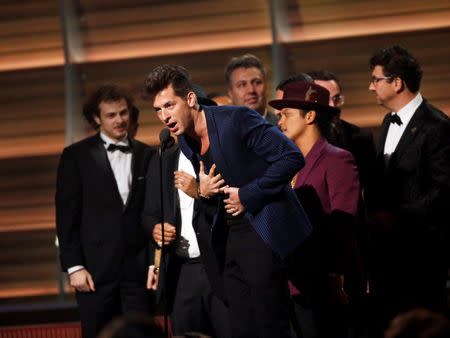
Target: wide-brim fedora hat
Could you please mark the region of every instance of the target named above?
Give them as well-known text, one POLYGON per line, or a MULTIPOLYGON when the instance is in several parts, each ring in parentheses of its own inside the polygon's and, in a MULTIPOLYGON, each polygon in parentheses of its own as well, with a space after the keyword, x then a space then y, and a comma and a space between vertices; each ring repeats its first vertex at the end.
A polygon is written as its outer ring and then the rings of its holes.
POLYGON ((292 108, 304 110, 314 110, 320 112, 326 112, 332 114, 340 114, 340 109, 335 107, 329 106, 329 100, 330 92, 325 88, 312 82, 302 81, 290 82, 282 88, 283 92, 283 99, 270 100, 269 105, 278 110, 285 108, 292 108))

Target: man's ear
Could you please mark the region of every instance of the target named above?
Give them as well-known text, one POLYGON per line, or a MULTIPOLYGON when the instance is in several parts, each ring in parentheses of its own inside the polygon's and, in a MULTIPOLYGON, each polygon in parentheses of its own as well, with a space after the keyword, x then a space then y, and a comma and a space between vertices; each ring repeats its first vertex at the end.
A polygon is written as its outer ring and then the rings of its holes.
POLYGON ((310 110, 306 113, 305 118, 305 120, 307 124, 311 124, 315 122, 316 116, 316 111, 314 110, 310 110))
POLYGON ((399 77, 395 77, 393 80, 394 86, 395 91, 398 93, 402 92, 404 90, 405 86, 405 84, 403 80, 399 77))
POLYGON ((197 103, 197 99, 196 94, 192 91, 190 91, 187 95, 187 101, 188 105, 190 108, 194 108, 197 103))
POLYGON ((98 116, 94 114, 93 117, 94 120, 97 125, 99 126, 101 125, 101 121, 99 117, 100 116, 98 116))

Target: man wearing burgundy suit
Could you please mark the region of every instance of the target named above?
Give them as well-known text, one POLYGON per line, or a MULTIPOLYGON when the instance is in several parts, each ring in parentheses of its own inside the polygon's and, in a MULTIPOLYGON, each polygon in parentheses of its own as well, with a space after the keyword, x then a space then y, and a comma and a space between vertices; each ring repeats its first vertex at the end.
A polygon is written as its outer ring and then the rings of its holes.
POLYGON ((294 178, 292 184, 313 225, 313 234, 311 238, 307 259, 293 262, 292 268, 299 270, 299 279, 292 279, 302 292, 311 298, 315 329, 319 337, 348 337, 348 330, 346 313, 352 290, 351 282, 353 278, 352 250, 355 239, 355 223, 360 191, 358 172, 353 156, 347 151, 329 144, 326 139, 331 131, 331 121, 338 116, 338 108, 328 106, 329 98, 328 90, 308 80, 309 76, 304 76, 305 81, 297 81, 289 83, 283 87, 283 98, 269 102, 271 106, 280 111, 279 125, 284 134, 294 141, 304 155, 306 164, 294 178))
POLYGON ((382 123, 377 158, 377 174, 374 181, 367 189, 367 203, 370 213, 373 265, 373 293, 378 311, 373 317, 380 320, 379 329, 381 332, 391 318, 398 313, 418 306, 443 310, 447 308, 446 299, 446 286, 449 252, 448 233, 450 226, 448 214, 450 195, 450 121, 447 115, 430 104, 419 92, 422 70, 416 58, 407 50, 399 46, 392 46, 378 50, 370 60, 372 74, 369 90, 375 94, 378 103, 389 110, 382 123))

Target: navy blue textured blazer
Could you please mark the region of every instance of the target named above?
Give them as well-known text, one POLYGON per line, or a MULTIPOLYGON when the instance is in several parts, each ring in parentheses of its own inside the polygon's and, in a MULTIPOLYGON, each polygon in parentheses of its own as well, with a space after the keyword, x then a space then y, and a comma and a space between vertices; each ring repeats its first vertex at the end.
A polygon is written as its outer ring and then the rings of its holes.
MULTIPOLYGON (((204 106, 212 159, 217 167, 216 173, 221 173, 227 185, 239 188, 239 197, 246 210, 245 216, 263 240, 276 252, 284 258, 303 242, 310 234, 312 228, 307 216, 290 185, 290 180, 304 165, 304 159, 297 146, 281 133, 278 128, 266 122, 260 114, 246 107, 228 106, 204 106)), ((198 168, 199 159, 187 142, 183 134, 179 138, 180 146, 183 152, 194 164, 194 168, 198 168)), ((220 221, 220 217, 216 217, 213 227, 220 221)))

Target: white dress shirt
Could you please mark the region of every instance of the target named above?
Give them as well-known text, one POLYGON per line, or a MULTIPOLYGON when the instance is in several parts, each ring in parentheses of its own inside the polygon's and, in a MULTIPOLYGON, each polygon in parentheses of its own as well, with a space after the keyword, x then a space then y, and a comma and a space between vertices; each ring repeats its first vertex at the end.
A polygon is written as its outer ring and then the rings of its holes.
MULTIPOLYGON (((189 196, 179 189, 178 190, 181 218, 180 240, 176 248, 176 255, 185 258, 194 258, 200 256, 200 252, 195 232, 192 223, 194 208, 194 199, 189 196)), ((178 170, 183 171, 195 177, 196 176, 195 171, 191 163, 184 154, 180 151, 178 163, 178 170)))
MULTIPOLYGON (((118 150, 114 151, 107 151, 107 155, 113 172, 115 177, 118 189, 122 199, 124 205, 125 205, 131 188, 132 176, 131 169, 132 153, 130 152, 125 153, 121 151, 118 150)), ((105 143, 105 149, 108 149, 109 144, 113 144, 125 146, 129 146, 129 142, 127 137, 123 138, 120 142, 115 142, 110 138, 104 134, 100 132, 100 136, 105 143)))
MULTIPOLYGON (((401 126, 395 123, 390 123, 385 142, 384 149, 384 154, 386 159, 390 158, 391 155, 395 150, 406 127, 417 109, 423 101, 423 99, 420 93, 418 93, 415 98, 397 112, 397 114, 400 118, 402 122, 401 126)), ((390 113, 395 115, 395 112, 390 113)))
MULTIPOLYGON (((118 189, 122 199, 123 204, 125 205, 131 188, 132 177, 131 168, 132 154, 131 152, 125 153, 121 151, 117 150, 115 151, 107 151, 107 155, 117 184, 118 189)), ((121 141, 117 142, 100 132, 100 136, 104 143, 105 149, 107 149, 110 144, 114 144, 118 145, 129 146, 129 142, 127 136, 122 139, 121 141)), ((67 272, 70 274, 84 268, 82 265, 79 265, 68 268, 67 272)))

